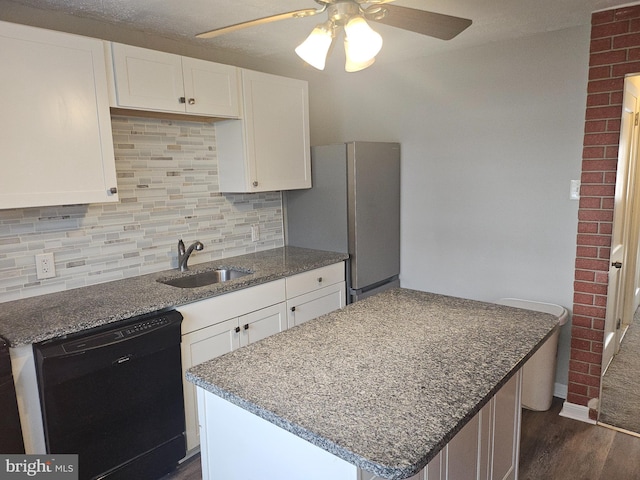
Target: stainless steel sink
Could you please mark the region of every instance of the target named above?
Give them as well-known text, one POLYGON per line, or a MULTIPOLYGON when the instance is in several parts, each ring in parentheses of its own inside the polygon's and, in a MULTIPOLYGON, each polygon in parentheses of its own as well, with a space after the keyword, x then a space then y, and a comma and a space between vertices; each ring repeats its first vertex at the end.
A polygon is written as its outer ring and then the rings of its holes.
POLYGON ((252 273, 233 269, 215 269, 217 270, 208 271, 191 275, 168 279, 159 279, 158 282, 168 285, 180 288, 193 288, 205 286, 217 283, 224 282, 242 277, 252 273))

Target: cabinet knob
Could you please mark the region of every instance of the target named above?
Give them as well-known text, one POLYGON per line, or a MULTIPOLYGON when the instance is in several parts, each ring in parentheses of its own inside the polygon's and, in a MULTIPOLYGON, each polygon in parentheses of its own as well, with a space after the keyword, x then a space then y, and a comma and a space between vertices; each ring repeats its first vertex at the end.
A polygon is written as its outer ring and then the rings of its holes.
POLYGON ((239 333, 240 331, 240 327, 237 327, 234 329, 236 333, 239 333))
POLYGON ((184 97, 179 97, 179 103, 183 104, 186 103, 186 98, 184 97))
POLYGON ((255 181, 251 184, 255 187, 259 186, 258 185, 258 181, 255 181))
POLYGON ((194 98, 189 98, 188 100, 188 104, 190 105, 194 105, 196 103, 194 98))
POLYGON ((291 312, 295 312, 296 311, 296 307, 294 306, 290 308, 291 312))
POLYGON ((246 324, 243 326, 244 330, 248 330, 249 328, 249 324, 246 324))
POLYGON ((322 277, 318 277, 317 281, 320 283, 324 280, 323 279, 322 277))
POLYGON ((115 187, 111 187, 108 191, 109 194, 113 195, 117 194, 117 188, 115 187))

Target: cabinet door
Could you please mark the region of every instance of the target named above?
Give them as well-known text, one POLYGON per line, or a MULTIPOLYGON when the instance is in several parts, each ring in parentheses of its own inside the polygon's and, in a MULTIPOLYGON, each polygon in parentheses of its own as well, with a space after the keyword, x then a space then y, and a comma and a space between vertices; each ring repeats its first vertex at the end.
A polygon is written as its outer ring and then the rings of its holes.
POLYGON ((243 109, 242 120, 216 123, 216 134, 219 171, 220 192, 252 192, 285 190, 307 188, 311 187, 308 106, 308 82, 241 69, 243 109))
POLYGON ((185 113, 185 104, 180 101, 185 96, 184 91, 181 56, 117 43, 113 43, 112 48, 116 98, 118 107, 185 113))
MULTIPOLYGON (((235 318, 192 332, 182 336, 182 360, 183 376, 188 368, 229 352, 239 347, 239 335, 235 330, 238 325, 238 319, 235 318)), ((185 402, 185 408, 187 451, 199 446, 199 431, 197 415, 196 388, 191 382, 183 381, 183 387, 185 402)))
POLYGON ((182 64, 184 84, 184 92, 186 99, 186 112, 192 114, 239 118, 238 84, 238 68, 233 66, 225 65, 193 58, 182 57, 182 64))
POLYGON ((425 480, 443 480, 443 451, 440 451, 429 463, 424 470, 425 480))
POLYGON ((288 321, 288 327, 290 328, 325 314, 344 307, 345 303, 345 287, 344 282, 331 285, 294 298, 287 301, 288 321))
POLYGON ((513 377, 498 391, 493 400, 493 433, 492 456, 492 480, 512 480, 517 478, 517 469, 519 449, 521 407, 520 402, 520 372, 513 377))
POLYGON ((244 346, 280 332, 287 328, 286 321, 285 306, 284 302, 261 310, 239 317, 239 324, 241 332, 240 345, 244 346))
POLYGON ((480 416, 476 414, 454 437, 447 445, 446 450, 446 480, 472 480, 478 478, 478 465, 480 433, 480 416))
POLYGON ((117 201, 117 194, 111 194, 109 189, 116 188, 116 175, 106 78, 104 51, 100 40, 3 22, 0 22, 0 90, 4 93, 0 126, 0 143, 2 150, 3 166, 0 178, 0 208, 12 208, 117 201))
POLYGON ((308 99, 308 82, 246 70, 242 74, 245 117, 251 121, 246 121, 248 157, 254 160, 250 164, 251 178, 258 182, 256 191, 284 190, 311 187, 308 99))

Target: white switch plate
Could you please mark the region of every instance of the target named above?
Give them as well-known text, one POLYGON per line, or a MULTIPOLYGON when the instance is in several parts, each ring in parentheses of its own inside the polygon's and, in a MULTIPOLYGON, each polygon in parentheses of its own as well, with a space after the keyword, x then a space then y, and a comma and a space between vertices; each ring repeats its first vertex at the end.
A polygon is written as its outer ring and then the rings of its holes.
POLYGON ((37 279, 43 279, 52 278, 56 276, 55 269, 55 263, 54 256, 53 252, 40 254, 35 256, 36 263, 36 267, 37 279))
POLYGON ((259 241, 260 237, 260 232, 259 225, 256 224, 251 226, 251 231, 252 241, 254 242, 259 241))
POLYGON ((580 180, 571 180, 570 185, 570 197, 568 197, 572 200, 578 200, 580 197, 580 180))

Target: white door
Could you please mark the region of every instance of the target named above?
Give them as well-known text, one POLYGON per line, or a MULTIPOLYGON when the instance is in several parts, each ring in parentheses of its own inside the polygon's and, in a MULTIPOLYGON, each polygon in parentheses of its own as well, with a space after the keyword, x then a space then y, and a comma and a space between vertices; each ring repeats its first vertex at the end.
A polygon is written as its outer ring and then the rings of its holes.
POLYGON ((634 183, 633 178, 635 171, 635 161, 637 154, 637 136, 638 100, 632 89, 631 83, 626 80, 616 181, 613 225, 606 312, 603 357, 603 373, 605 372, 616 352, 617 353, 622 336, 622 317, 624 309, 626 246, 629 241, 629 223, 631 212, 631 201, 634 183))
POLYGON ((239 117, 238 74, 237 67, 186 57, 182 57, 182 64, 186 102, 186 111, 193 114, 210 115, 235 118, 239 117))
POLYGON ((311 187, 310 152, 308 109, 308 82, 247 70, 242 71, 244 110, 246 121, 247 154, 250 159, 251 178, 259 183, 253 191, 267 191, 284 190, 311 187))
MULTIPOLYGON (((182 336, 182 362, 183 374, 189 368, 229 352, 239 347, 239 337, 236 331, 238 324, 238 318, 233 318, 192 332, 182 336)), ((196 388, 194 384, 184 380, 183 385, 185 404, 185 412, 187 447, 188 451, 197 447, 200 442, 199 436, 200 432, 198 425, 197 410, 196 388)))
POLYGON ((345 303, 345 287, 343 282, 338 284, 328 286, 296 297, 287 301, 288 321, 288 327, 291 328, 301 324, 325 314, 344 307, 345 303))
POLYGON ((241 334, 240 346, 244 346, 283 331, 287 328, 285 310, 285 303, 283 302, 239 317, 239 326, 241 334))
POLYGON ((446 447, 446 480, 474 480, 478 478, 479 460, 480 422, 480 415, 476 415, 456 434, 446 447))
POLYGON ((184 113, 186 106, 180 101, 184 94, 181 56, 117 43, 113 43, 112 47, 117 101, 118 106, 128 108, 134 108, 184 113))

